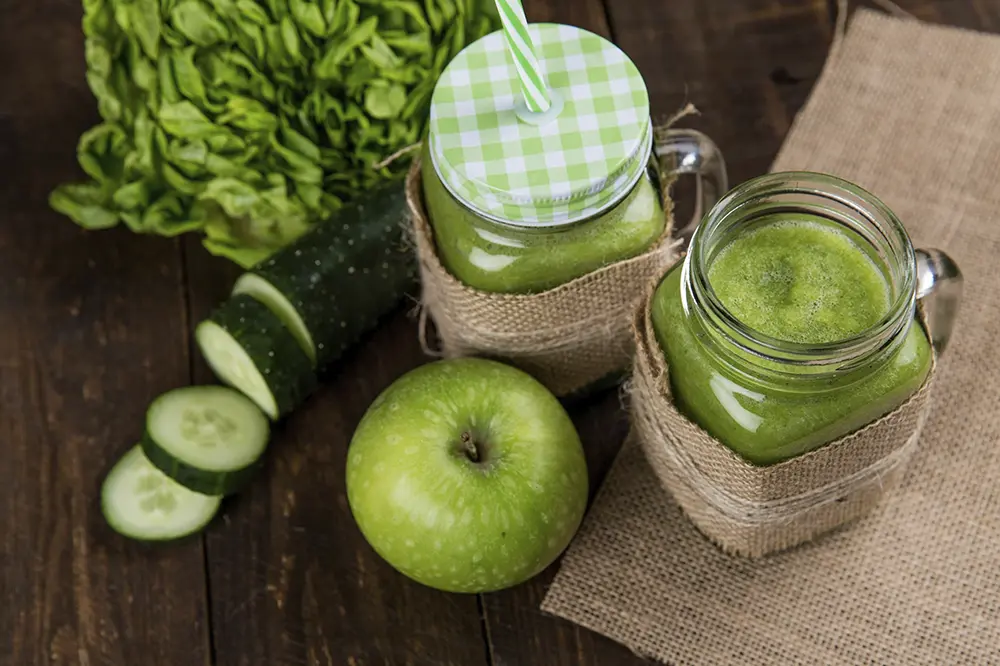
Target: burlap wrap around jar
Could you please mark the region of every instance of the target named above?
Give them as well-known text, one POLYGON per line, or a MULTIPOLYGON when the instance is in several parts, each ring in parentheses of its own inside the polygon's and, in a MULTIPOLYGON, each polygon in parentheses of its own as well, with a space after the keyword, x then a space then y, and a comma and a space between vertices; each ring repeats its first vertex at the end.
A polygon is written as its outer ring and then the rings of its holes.
POLYGON ((504 294, 479 291, 460 282, 446 270, 439 259, 422 200, 420 165, 415 163, 407 177, 406 190, 412 221, 412 234, 418 256, 422 287, 421 301, 424 313, 434 321, 444 357, 477 355, 501 358, 529 373, 558 396, 568 395, 628 368, 633 352, 631 317, 649 281, 677 262, 676 242, 671 239, 672 206, 667 195, 670 183, 662 183, 667 224, 660 240, 644 254, 608 265, 550 290, 534 294, 504 294))
POLYGON ((687 107, 659 127, 654 127, 645 80, 631 59, 609 40, 574 26, 547 23, 526 25, 523 37, 536 54, 545 94, 526 102, 524 82, 503 34, 497 31, 469 45, 450 61, 435 84, 421 158, 408 175, 407 192, 422 283, 422 334, 428 320, 434 320, 443 356, 485 355, 525 369, 558 396, 584 393, 623 377, 632 356, 630 317, 647 281, 675 262, 678 254, 671 236, 671 204, 666 198, 673 178, 685 173, 699 177, 701 197, 711 205, 711 192, 724 193, 726 180, 722 156, 712 141, 698 132, 667 129, 675 120, 691 112, 687 107))
POLYGON ((755 558, 798 545, 850 522, 870 512, 884 496, 900 484, 930 410, 934 365, 920 389, 896 409, 861 429, 810 452, 773 465, 759 466, 749 463, 680 412, 672 401, 668 364, 657 341, 650 316, 654 289, 648 289, 634 320, 633 332, 636 352, 631 392, 632 426, 646 457, 661 483, 700 531, 728 553, 755 558))

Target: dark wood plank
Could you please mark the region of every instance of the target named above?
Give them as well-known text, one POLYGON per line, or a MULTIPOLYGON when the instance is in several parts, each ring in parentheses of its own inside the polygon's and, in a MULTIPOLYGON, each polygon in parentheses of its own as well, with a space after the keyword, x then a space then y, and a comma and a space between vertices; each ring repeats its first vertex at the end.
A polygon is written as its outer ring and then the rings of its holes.
MULTIPOLYGON (((512 589, 483 596, 482 600, 492 661, 495 665, 542 664, 548 666, 606 664, 623 665, 645 663, 621 645, 571 623, 542 613, 538 608, 558 568, 558 562, 531 581, 512 589)), ((627 419, 621 408, 621 400, 614 390, 569 407, 582 439, 587 456, 592 495, 607 471, 627 432, 627 419)), ((529 20, 536 22, 550 21, 579 26, 607 37, 611 35, 603 3, 599 0, 536 0, 525 4, 529 20)))
MULTIPOLYGON (((380 391, 406 371, 427 360, 420 351, 414 321, 402 309, 347 356, 318 393, 276 430, 265 469, 249 488, 227 506, 223 519, 210 529, 207 538, 214 638, 218 665, 297 664, 438 664, 473 665, 486 660, 476 597, 440 593, 407 580, 388 566, 366 543, 349 512, 344 483, 346 450, 357 422, 380 391)), ((207 256, 195 241, 187 245, 192 321, 203 317, 227 292, 237 271, 225 262, 207 256)), ((212 379, 199 361, 194 374, 199 382, 212 379)))
POLYGON ((605 4, 602 0, 528 0, 523 2, 528 20, 532 22, 553 22, 576 26, 580 27, 610 39, 612 35, 608 22, 608 17, 605 4))
POLYGON ((823 66, 832 34, 829 8, 825 0, 676 0, 643 4, 641 12, 634 3, 608 2, 612 30, 617 43, 631 56, 646 77, 655 116, 666 117, 690 101, 702 112, 700 116, 684 119, 680 124, 705 131, 717 142, 725 155, 732 185, 767 171, 798 109, 804 104, 823 66))
POLYGON ((79 2, 45 0, 5 1, 0 2, 0 227, 0 577, 0 663, 14 665, 57 665, 209 664, 209 648, 202 543, 199 539, 164 548, 145 547, 116 536, 102 521, 98 499, 101 480, 111 465, 140 435, 147 401, 162 391, 187 382, 188 364, 183 335, 185 324, 178 245, 172 241, 134 236, 123 230, 87 233, 48 209, 46 197, 55 184, 83 176, 74 162, 77 136, 97 120, 95 105, 85 84, 79 2))

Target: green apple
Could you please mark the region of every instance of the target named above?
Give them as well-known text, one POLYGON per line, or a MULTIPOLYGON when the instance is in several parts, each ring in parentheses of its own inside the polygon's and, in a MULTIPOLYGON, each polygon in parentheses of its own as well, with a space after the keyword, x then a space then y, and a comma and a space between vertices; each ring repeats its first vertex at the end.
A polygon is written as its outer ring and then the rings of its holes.
POLYGON ((349 447, 346 478, 349 504, 362 533, 378 554, 399 571, 425 585, 448 591, 472 593, 503 589, 528 579, 546 567, 567 547, 585 512, 588 490, 587 469, 579 437, 563 406, 544 386, 522 371, 494 361, 468 358, 435 362, 418 368, 398 379, 375 400, 360 423, 349 447))

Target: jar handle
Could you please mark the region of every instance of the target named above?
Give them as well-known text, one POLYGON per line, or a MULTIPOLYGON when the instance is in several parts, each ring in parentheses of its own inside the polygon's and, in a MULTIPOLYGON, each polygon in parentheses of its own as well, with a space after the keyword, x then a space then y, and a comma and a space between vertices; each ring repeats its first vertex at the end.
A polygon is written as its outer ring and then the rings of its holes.
POLYGON ((728 190, 728 177, 722 152, 710 138, 701 132, 690 129, 662 129, 655 132, 654 148, 663 181, 671 181, 673 176, 692 174, 696 176, 697 193, 694 212, 691 219, 684 224, 675 226, 674 236, 682 241, 682 249, 686 249, 695 228, 702 218, 728 190))
POLYGON ((930 329, 929 334, 935 351, 940 355, 948 344, 952 334, 963 292, 963 276, 956 263, 943 251, 935 249, 916 249, 917 296, 922 302, 930 329))

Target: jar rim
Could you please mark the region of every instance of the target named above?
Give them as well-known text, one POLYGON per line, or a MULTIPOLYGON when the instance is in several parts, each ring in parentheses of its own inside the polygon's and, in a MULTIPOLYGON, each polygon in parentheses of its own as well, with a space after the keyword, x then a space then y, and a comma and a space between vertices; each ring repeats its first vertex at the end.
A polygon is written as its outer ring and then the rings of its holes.
POLYGON ((827 370, 842 372, 870 363, 874 355, 893 350, 910 324, 916 303, 916 260, 912 243, 900 220, 878 197, 861 187, 829 174, 805 171, 790 171, 769 174, 752 179, 731 190, 708 214, 694 233, 683 270, 690 297, 718 330, 745 352, 767 361, 795 366, 798 375, 803 367, 813 367, 813 376, 827 370), (795 198, 825 200, 837 206, 839 214, 831 219, 860 231, 863 238, 875 245, 881 245, 881 253, 893 259, 889 266, 893 301, 879 321, 850 337, 823 343, 802 343, 774 337, 745 324, 724 305, 708 279, 709 264, 708 247, 714 236, 723 233, 744 219, 741 214, 747 207, 784 196, 783 210, 815 211, 804 203, 796 203, 795 198))

